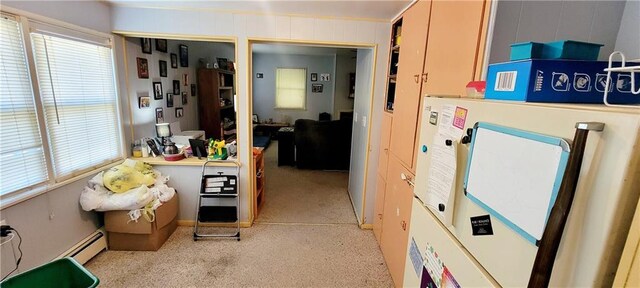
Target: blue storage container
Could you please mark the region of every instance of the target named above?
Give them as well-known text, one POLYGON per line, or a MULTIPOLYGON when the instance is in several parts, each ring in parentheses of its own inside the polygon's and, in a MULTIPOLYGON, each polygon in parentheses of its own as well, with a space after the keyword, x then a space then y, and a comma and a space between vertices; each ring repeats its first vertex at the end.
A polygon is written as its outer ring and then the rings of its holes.
MULTIPOLYGON (((539 60, 525 60, 493 64, 489 65, 486 88, 485 99, 508 100, 531 102, 577 103, 603 103, 607 72, 602 71, 609 66, 607 61, 548 60, 539 60)), ((640 104, 640 95, 631 94, 631 74, 627 72, 623 73, 613 72, 610 81, 608 98, 611 103, 620 104, 640 104)), ((640 84, 640 73, 635 73, 635 82, 640 84)), ((618 67, 621 63, 614 62, 613 66, 618 67)), ((628 66, 640 64, 627 62, 628 66)))
POLYGON ((561 59, 584 60, 594 61, 598 59, 600 48, 605 45, 592 43, 567 40, 545 43, 542 52, 541 59, 561 59))
POLYGON ((512 61, 528 59, 537 59, 542 57, 542 52, 544 44, 536 42, 525 42, 521 43, 517 43, 511 44, 511 48, 510 59, 512 61))

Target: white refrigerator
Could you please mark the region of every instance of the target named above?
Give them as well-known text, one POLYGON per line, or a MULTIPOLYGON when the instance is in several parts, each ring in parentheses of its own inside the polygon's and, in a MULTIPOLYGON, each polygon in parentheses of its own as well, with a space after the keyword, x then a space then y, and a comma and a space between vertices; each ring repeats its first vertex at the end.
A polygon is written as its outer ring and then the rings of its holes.
POLYGON ((600 105, 544 104, 479 100, 455 98, 424 97, 423 101, 418 160, 414 190, 413 205, 403 287, 485 287, 489 286, 522 287, 527 286, 538 247, 501 220, 490 216, 491 233, 478 235, 472 226, 472 219, 492 214, 465 195, 463 185, 470 145, 461 143, 456 146, 455 174, 445 213, 428 199, 431 192, 428 187, 434 143, 442 129, 439 125, 447 111, 465 112, 456 123, 466 135, 467 128, 473 128, 476 122, 485 122, 566 139, 571 144, 577 122, 592 121, 606 123, 603 131, 589 134, 573 204, 562 237, 549 286, 562 287, 596 287, 611 286, 640 193, 640 108, 611 108, 600 105))

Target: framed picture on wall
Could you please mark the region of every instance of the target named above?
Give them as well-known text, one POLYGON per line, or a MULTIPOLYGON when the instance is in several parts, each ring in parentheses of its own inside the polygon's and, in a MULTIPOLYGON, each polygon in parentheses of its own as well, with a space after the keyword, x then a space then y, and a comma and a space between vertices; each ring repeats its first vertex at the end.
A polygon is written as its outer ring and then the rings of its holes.
POLYGON ((185 73, 182 78, 183 84, 185 87, 190 85, 188 83, 189 81, 189 75, 185 73))
POLYGON ((323 84, 312 84, 312 93, 322 93, 323 91, 323 84))
POLYGON ((186 91, 183 91, 181 95, 182 105, 184 105, 188 104, 188 96, 186 91))
POLYGON ((156 47, 156 49, 157 51, 166 53, 167 51, 167 40, 165 39, 155 39, 156 47))
POLYGON ((196 84, 191 84, 190 88, 191 90, 191 96, 194 97, 196 96, 196 84))
POLYGON ((183 116, 183 108, 176 108, 175 111, 175 117, 178 118, 182 118, 183 116))
POLYGON ((320 81, 326 82, 331 81, 330 78, 330 74, 328 73, 322 73, 320 76, 320 81))
POLYGON ((149 77, 148 62, 146 58, 136 58, 137 64, 138 79, 139 78, 144 79, 148 79, 149 77))
POLYGON ((317 81, 317 78, 318 74, 316 73, 311 73, 310 81, 315 82, 317 81))
POLYGON ((177 54, 173 53, 170 54, 171 68, 178 68, 177 59, 177 54))
POLYGON ((151 38, 141 38, 141 43, 142 53, 147 54, 152 54, 151 38))
POLYGON ((162 123, 164 122, 163 109, 164 108, 156 108, 156 123, 162 123))
POLYGON ((173 80, 173 94, 178 95, 180 94, 180 81, 178 80, 173 80))
POLYGON ((160 77, 167 77, 167 62, 163 60, 159 60, 159 71, 160 77))
POLYGON ((139 99, 139 108, 146 108, 150 107, 150 97, 148 96, 140 96, 139 99))
POLYGON ((188 46, 184 45, 185 44, 180 44, 179 47, 180 65, 182 67, 188 67, 188 46))
POLYGON ((162 83, 160 82, 153 82, 154 99, 157 100, 159 100, 163 98, 162 83))
POLYGON ((171 93, 167 93, 166 98, 167 104, 167 108, 170 108, 174 106, 173 100, 173 96, 175 96, 171 93))

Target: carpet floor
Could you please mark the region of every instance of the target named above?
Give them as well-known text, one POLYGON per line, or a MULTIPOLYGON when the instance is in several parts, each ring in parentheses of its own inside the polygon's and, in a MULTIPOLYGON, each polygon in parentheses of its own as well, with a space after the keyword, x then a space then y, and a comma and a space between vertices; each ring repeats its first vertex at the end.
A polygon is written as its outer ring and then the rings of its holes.
POLYGON ((309 171, 277 166, 277 141, 267 148, 265 161, 267 180, 266 203, 252 228, 243 228, 241 232, 242 240, 205 240, 194 242, 192 238, 192 227, 179 227, 159 251, 154 252, 106 251, 101 253, 84 266, 98 277, 103 287, 392 287, 393 283, 374 236, 371 230, 361 230, 357 225, 346 190, 349 174, 342 172, 309 171))

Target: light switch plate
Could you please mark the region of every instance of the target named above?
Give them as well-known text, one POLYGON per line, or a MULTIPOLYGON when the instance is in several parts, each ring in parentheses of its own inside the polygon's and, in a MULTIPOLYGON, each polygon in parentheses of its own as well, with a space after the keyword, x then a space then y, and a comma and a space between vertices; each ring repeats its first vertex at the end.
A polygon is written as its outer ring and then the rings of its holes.
POLYGON ((366 115, 364 116, 362 116, 362 126, 365 127, 366 127, 367 119, 366 115))

